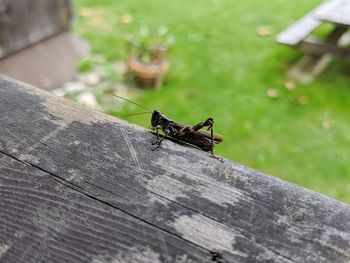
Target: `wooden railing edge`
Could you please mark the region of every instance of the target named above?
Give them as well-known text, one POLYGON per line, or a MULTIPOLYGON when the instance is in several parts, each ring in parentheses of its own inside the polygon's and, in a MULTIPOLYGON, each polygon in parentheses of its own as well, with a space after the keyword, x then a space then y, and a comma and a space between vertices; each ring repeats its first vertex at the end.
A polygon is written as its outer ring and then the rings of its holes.
POLYGON ((52 255, 60 256, 85 262, 85 258, 80 253, 90 255, 89 259, 102 257, 96 251, 108 251, 108 256, 119 257, 130 263, 138 254, 139 262, 148 257, 155 262, 204 262, 257 262, 267 260, 278 262, 345 262, 350 259, 350 206, 343 203, 286 182, 226 159, 223 163, 210 157, 208 153, 166 140, 157 151, 151 151, 151 142, 155 136, 143 128, 89 109, 35 88, 0 75, 0 175, 0 195, 15 201, 11 207, 4 205, 8 214, 0 214, 0 218, 9 229, 0 233, 0 244, 9 245, 4 253, 0 252, 0 259, 17 260, 30 243, 16 243, 10 234, 22 231, 26 237, 30 228, 23 228, 21 218, 28 214, 28 208, 36 219, 39 214, 51 215, 52 209, 47 206, 51 197, 47 195, 46 188, 35 193, 27 191, 21 202, 31 201, 33 206, 29 206, 21 213, 18 209, 21 205, 17 198, 21 198, 20 189, 27 189, 28 181, 20 179, 33 173, 31 188, 40 190, 47 180, 53 180, 52 196, 58 188, 62 196, 52 200, 69 196, 72 208, 77 206, 72 200, 94 204, 93 217, 83 209, 77 216, 72 212, 65 212, 64 207, 54 209, 56 221, 46 221, 42 225, 30 220, 39 233, 48 235, 54 225, 57 232, 47 240, 40 241, 43 246, 54 240, 57 247, 65 245, 58 237, 62 235, 73 237, 73 228, 83 242, 91 242, 91 246, 76 245, 76 256, 64 250, 46 252, 38 247, 32 248, 32 254, 49 260, 52 255), (85 237, 82 232, 93 233, 97 217, 103 214, 105 218, 117 216, 125 218, 125 226, 118 225, 117 221, 108 221, 110 229, 85 237), (126 240, 135 240, 134 249, 126 249, 122 241, 116 239, 118 235, 111 235, 112 228, 120 231, 137 222, 142 231, 124 233, 126 240), (83 231, 69 218, 86 216, 87 223, 83 231), (33 199, 33 195, 42 195, 46 201, 33 199), (159 235, 168 236, 158 244, 159 235), (98 238, 107 240, 102 248, 98 238), (14 190, 12 194, 8 192, 9 187, 14 190))

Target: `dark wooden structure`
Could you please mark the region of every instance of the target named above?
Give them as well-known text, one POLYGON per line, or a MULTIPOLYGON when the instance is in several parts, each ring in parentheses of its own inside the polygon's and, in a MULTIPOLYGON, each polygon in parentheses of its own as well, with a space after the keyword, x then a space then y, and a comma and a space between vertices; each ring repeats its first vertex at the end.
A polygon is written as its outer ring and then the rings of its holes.
POLYGON ((299 80, 303 83, 309 83, 322 73, 333 59, 335 57, 350 61, 350 37, 348 31, 350 24, 350 0, 327 0, 318 7, 305 16, 278 35, 277 42, 283 44, 291 46, 301 50, 307 54, 294 66, 288 72, 289 76, 293 77, 299 80), (332 32, 323 39, 317 39, 310 34, 325 22, 334 24, 334 28, 332 32))
POLYGON ((73 18, 72 0, 0 0, 0 73, 11 76, 26 82, 45 88, 52 88, 64 82, 72 79, 75 74, 76 61, 77 53, 74 48, 74 41, 72 37, 68 32, 70 26, 73 18))
POLYGON ((223 163, 210 157, 208 153, 166 140, 157 151, 151 151, 151 142, 155 136, 145 129, 89 109, 84 108, 40 90, 4 77, 0 78, 0 262, 204 262, 323 262, 344 263, 350 261, 350 206, 227 160, 223 163))

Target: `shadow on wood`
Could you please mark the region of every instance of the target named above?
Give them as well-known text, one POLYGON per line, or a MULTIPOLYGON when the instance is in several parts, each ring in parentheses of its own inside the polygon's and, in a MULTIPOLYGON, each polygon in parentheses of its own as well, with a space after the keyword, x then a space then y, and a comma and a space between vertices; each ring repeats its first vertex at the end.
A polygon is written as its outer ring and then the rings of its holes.
POLYGON ((4 77, 0 77, 0 229, 0 262, 7 262, 338 262, 348 262, 350 258, 350 206, 253 170, 228 160, 223 163, 209 157, 208 153, 166 140, 157 151, 151 151, 151 142, 154 136, 145 129, 79 106, 40 90, 4 77))

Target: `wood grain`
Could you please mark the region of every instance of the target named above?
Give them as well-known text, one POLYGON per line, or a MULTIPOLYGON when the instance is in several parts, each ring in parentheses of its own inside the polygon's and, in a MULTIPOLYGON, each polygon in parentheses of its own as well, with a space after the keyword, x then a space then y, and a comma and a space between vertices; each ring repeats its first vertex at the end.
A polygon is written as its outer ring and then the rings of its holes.
POLYGON ((346 262, 350 260, 350 206, 227 160, 222 163, 212 158, 205 152, 166 140, 157 151, 151 151, 151 145, 154 135, 142 128, 82 107, 29 86, 0 76, 0 221, 0 262, 194 262, 346 262))

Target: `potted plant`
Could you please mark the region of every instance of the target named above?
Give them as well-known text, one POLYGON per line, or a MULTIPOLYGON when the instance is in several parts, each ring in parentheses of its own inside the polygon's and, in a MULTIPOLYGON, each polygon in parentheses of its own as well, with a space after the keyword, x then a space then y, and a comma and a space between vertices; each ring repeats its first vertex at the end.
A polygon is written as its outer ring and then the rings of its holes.
POLYGON ((171 35, 166 27, 160 27, 156 30, 151 30, 147 27, 143 26, 136 34, 128 34, 127 39, 128 67, 135 77, 137 84, 142 87, 149 86, 154 86, 157 88, 161 87, 165 75, 168 71, 170 66, 168 55, 169 50, 173 45, 175 41, 174 37, 171 35))

